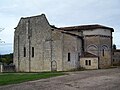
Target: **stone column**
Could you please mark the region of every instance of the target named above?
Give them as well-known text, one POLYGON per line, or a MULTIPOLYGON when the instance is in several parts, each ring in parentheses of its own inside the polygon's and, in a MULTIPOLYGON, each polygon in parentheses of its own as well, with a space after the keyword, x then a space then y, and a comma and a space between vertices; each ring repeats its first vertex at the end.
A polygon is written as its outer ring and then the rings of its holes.
POLYGON ((0 64, 0 72, 3 72, 3 66, 4 65, 0 64))

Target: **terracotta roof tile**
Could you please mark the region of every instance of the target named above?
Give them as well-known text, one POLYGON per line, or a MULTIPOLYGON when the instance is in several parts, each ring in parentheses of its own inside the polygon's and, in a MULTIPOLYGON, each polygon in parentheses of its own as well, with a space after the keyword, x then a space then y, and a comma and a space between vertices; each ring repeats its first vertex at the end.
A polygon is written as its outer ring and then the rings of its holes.
POLYGON ((117 50, 113 50, 113 52, 120 52, 120 49, 115 49, 117 50))
POLYGON ((112 30, 113 33, 114 31, 114 29, 109 27, 108 27, 101 25, 96 24, 92 25, 87 25, 75 26, 68 27, 64 27, 58 28, 66 31, 81 30, 88 30, 101 28, 102 29, 108 29, 112 30))
POLYGON ((83 52, 81 56, 82 57, 98 57, 98 56, 88 52, 83 52))

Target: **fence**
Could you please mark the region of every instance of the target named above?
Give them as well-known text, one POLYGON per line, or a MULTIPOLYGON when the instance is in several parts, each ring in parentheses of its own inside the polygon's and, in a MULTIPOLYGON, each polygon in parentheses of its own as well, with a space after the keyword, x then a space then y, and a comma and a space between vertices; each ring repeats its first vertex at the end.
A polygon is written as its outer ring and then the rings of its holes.
POLYGON ((0 64, 0 72, 15 72, 15 65, 4 65, 0 64))

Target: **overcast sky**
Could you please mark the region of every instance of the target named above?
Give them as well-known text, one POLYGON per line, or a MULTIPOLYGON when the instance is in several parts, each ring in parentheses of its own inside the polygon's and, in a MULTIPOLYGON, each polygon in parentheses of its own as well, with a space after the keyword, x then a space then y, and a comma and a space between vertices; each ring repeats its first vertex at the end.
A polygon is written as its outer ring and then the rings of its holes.
POLYGON ((17 25, 21 17, 31 16, 38 15, 44 13, 48 19, 49 23, 58 27, 79 25, 90 24, 99 24, 107 26, 114 28, 115 32, 113 34, 113 43, 115 43, 119 49, 120 47, 120 0, 0 0, 0 28, 6 28, 1 32, 0 33, 0 39, 1 39, 7 43, 5 44, 0 44, 0 54, 3 53, 10 53, 12 52, 14 33, 14 29, 17 25))

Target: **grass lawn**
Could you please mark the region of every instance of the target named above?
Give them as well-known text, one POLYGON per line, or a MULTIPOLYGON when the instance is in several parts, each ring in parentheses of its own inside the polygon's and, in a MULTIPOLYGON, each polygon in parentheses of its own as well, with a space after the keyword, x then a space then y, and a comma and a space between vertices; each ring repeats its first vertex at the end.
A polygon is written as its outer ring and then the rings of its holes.
POLYGON ((63 75, 65 74, 61 72, 46 72, 44 73, 0 73, 0 85, 4 85, 13 84, 24 82, 29 81, 41 79, 53 77, 63 75))

